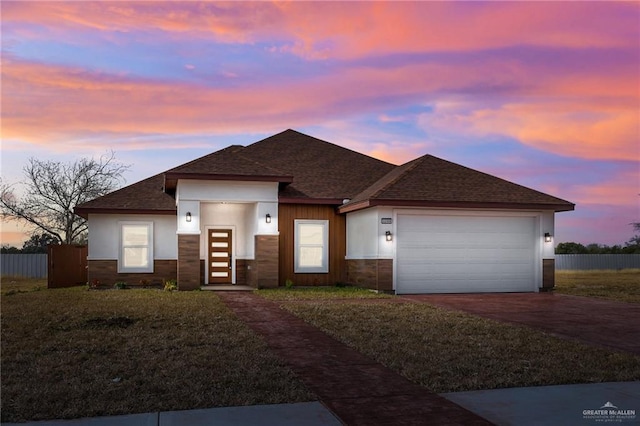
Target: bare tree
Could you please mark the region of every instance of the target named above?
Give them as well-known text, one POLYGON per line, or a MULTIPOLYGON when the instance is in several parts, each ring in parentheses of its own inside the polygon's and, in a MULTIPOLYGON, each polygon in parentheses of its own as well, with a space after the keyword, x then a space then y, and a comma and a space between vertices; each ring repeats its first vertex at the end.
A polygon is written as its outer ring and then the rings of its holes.
POLYGON ((122 175, 130 166, 116 162, 114 152, 101 156, 98 160, 85 158, 69 163, 46 161, 30 158, 23 170, 26 180, 20 184, 14 185, 0 184, 0 212, 5 219, 27 221, 33 234, 42 231, 52 235, 61 243, 71 244, 79 241, 87 231, 86 220, 74 214, 73 210, 75 206, 108 193, 119 187, 124 182, 122 175), (17 185, 22 186, 22 197, 17 196, 15 190, 17 185))

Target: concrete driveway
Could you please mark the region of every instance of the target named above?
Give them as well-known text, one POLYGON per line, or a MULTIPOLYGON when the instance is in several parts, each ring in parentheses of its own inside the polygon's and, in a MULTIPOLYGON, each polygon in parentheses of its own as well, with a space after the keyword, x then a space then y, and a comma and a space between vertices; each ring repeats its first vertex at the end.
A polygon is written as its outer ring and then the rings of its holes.
POLYGON ((640 304, 617 302, 585 297, 572 296, 549 293, 505 293, 501 294, 457 294, 435 295, 404 295, 399 297, 416 302, 421 302, 461 311, 496 320, 520 324, 539 329, 560 336, 578 340, 590 344, 599 345, 629 352, 640 355, 640 304))

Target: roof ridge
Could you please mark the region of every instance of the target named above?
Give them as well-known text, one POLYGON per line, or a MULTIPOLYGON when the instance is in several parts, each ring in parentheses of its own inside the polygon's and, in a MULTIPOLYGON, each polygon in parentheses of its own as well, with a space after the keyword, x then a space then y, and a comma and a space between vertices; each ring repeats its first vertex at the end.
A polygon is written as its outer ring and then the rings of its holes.
POLYGON ((331 146, 337 148, 348 151, 361 157, 365 157, 370 160, 374 160, 379 162, 397 167, 400 167, 397 165, 363 153, 350 148, 307 134, 294 129, 289 128, 285 130, 250 144, 243 148, 250 148, 254 145, 260 144, 260 143, 273 138, 284 135, 288 133, 294 133, 300 136, 303 136, 314 140, 331 146))

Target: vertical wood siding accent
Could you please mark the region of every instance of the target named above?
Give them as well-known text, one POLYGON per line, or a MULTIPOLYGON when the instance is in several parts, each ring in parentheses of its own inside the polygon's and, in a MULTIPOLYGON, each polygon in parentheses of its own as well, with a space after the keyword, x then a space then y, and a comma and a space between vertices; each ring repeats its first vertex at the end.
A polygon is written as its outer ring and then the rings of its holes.
POLYGON ((283 285, 288 278, 296 285, 305 286, 314 286, 333 285, 346 279, 346 265, 345 261, 346 249, 346 217, 335 212, 335 206, 296 204, 279 204, 278 213, 278 220, 280 237, 279 242, 280 261, 279 266, 279 284, 283 285), (294 223, 295 219, 329 220, 329 273, 294 274, 294 223))

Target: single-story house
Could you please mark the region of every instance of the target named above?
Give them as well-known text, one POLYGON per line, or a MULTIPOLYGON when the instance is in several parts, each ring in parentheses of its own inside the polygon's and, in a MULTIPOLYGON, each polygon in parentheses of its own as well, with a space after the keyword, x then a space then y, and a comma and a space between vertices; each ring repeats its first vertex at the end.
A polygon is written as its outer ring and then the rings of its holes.
POLYGON ((247 146, 234 145, 179 166, 76 207, 75 212, 88 220, 89 236, 88 259, 89 281, 102 283, 154 281, 177 278, 179 290, 197 289, 204 285, 241 284, 260 288, 282 286, 289 280, 299 286, 333 285, 341 281, 380 291, 397 293, 534 292, 554 287, 554 213, 575 209, 572 203, 427 154, 399 167, 293 130, 288 130, 247 146))

